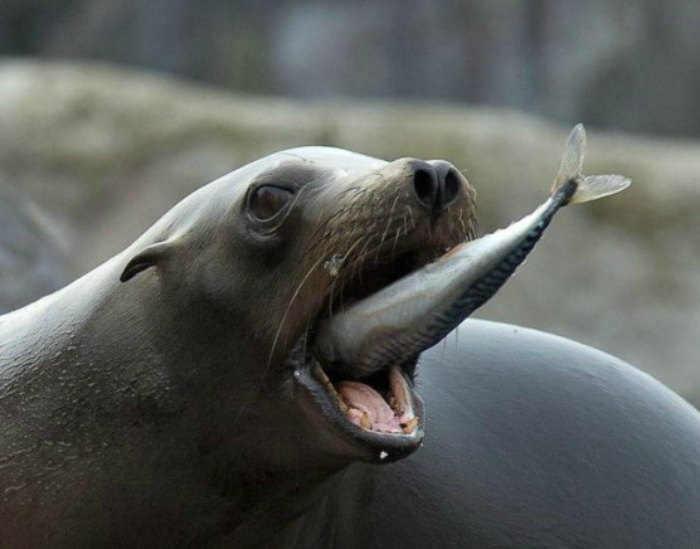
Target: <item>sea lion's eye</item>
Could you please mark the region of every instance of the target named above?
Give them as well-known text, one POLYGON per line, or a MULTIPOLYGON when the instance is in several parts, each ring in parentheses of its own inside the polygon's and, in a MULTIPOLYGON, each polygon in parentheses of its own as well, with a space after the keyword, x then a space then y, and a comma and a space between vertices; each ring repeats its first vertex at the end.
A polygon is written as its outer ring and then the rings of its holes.
POLYGON ((291 189, 274 185, 262 185, 256 188, 250 196, 249 201, 249 206, 250 210, 256 218, 263 221, 271 218, 281 211, 290 200, 295 192, 291 189))

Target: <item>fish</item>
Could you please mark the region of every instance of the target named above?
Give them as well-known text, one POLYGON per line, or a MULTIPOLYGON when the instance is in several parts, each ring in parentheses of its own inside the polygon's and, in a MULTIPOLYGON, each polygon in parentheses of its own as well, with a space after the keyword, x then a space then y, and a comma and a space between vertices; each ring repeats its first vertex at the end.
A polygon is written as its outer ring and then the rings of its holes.
POLYGON ((582 169, 587 139, 583 124, 577 124, 569 134, 558 170, 547 199, 530 214, 504 228, 474 240, 461 243, 433 262, 403 277, 366 298, 320 322, 317 327, 313 348, 314 355, 323 364, 331 365, 337 370, 351 370, 358 378, 395 364, 401 365, 414 361, 420 353, 438 343, 475 311, 493 297, 525 260, 542 236, 556 213, 564 206, 592 201, 618 193, 630 186, 631 180, 621 175, 582 175, 582 169))

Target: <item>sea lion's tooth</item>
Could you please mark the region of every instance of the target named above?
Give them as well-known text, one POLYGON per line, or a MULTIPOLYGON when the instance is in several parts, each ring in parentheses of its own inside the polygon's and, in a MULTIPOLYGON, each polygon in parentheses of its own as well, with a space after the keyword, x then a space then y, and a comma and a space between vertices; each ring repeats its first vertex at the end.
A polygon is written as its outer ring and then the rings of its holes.
POLYGON ((403 425, 402 424, 402 429, 405 434, 409 434, 413 432, 418 422, 418 418, 415 417, 412 419, 407 423, 403 425))

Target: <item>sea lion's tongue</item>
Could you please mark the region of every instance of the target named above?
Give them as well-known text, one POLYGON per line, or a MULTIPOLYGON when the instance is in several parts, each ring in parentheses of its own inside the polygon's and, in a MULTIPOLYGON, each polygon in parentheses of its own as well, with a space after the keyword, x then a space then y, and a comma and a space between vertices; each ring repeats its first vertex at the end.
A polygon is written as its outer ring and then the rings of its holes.
POLYGON ((392 409, 380 394, 370 386, 363 383, 350 381, 337 382, 336 388, 339 394, 348 406, 348 419, 354 423, 361 425, 363 421, 368 422, 373 430, 385 432, 402 432, 399 422, 392 409))

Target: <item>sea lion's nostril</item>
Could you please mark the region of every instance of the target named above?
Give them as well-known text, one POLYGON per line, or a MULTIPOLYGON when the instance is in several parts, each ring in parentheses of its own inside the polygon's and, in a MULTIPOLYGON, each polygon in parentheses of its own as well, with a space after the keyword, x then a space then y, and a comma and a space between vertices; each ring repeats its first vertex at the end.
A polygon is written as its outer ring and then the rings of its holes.
POLYGON ((439 203, 435 207, 442 210, 446 209, 456 201, 460 196, 463 184, 463 180, 461 176, 451 163, 441 160, 433 160, 427 163, 435 170, 439 187, 439 203))
POLYGON ((430 165, 423 165, 415 169, 414 174, 414 189, 417 197, 422 204, 429 209, 439 208, 437 204, 439 193, 439 185, 435 171, 430 165))
POLYGON ((459 195, 462 184, 459 176, 454 169, 450 169, 447 173, 444 179, 443 207, 447 207, 455 201, 459 195))

